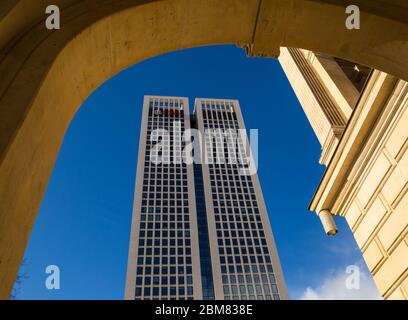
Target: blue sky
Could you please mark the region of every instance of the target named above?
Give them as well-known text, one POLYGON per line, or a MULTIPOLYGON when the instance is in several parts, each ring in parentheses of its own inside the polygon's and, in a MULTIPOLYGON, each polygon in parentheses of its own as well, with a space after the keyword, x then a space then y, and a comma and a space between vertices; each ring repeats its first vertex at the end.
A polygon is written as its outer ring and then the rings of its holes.
POLYGON ((67 132, 36 221, 20 272, 25 278, 16 287, 17 299, 123 299, 125 281, 142 103, 144 94, 189 97, 191 106, 196 97, 239 99, 247 128, 259 128, 259 175, 286 281, 291 298, 328 298, 331 293, 343 290, 346 266, 356 264, 360 266, 362 273, 361 291, 344 293, 346 297, 373 298, 377 293, 346 222, 341 218, 336 219, 340 232, 334 239, 325 236, 317 216, 306 209, 324 171, 318 163, 320 146, 277 60, 269 59, 247 58, 242 50, 233 46, 219 46, 190 49, 159 56, 131 67, 109 80, 94 92, 80 108, 67 132), (48 265, 58 265, 61 272, 61 290, 47 290, 44 284, 47 276, 44 271, 48 265))

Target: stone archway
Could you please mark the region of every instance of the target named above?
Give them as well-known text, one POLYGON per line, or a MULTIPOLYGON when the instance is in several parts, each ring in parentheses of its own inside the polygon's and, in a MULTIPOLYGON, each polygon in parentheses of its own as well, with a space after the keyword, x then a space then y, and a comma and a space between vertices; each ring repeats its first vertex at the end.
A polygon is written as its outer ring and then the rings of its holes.
POLYGON ((404 79, 408 80, 408 6, 405 0, 360 0, 353 1, 362 9, 362 30, 348 31, 344 25, 346 0, 80 0, 7 0, 0 8, 0 298, 7 299, 15 277, 52 169, 67 128, 76 111, 89 94, 107 79, 133 64, 166 52, 197 46, 234 43, 245 47, 250 55, 277 56, 281 46, 298 47, 328 54, 371 66, 404 79), (44 28, 45 7, 49 4, 60 5, 62 17, 62 30, 50 32, 44 28))

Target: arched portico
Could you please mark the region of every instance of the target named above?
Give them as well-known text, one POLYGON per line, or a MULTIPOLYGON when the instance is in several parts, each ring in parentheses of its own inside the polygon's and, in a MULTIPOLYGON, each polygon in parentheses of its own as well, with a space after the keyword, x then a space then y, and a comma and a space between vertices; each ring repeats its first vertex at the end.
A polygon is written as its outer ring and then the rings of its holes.
POLYGON ((66 130, 77 109, 93 90, 105 81, 127 67, 156 55, 175 50, 198 46, 233 43, 246 46, 250 54, 264 56, 278 56, 280 46, 298 47, 328 54, 368 65, 408 80, 408 6, 404 0, 388 0, 378 1, 356 0, 362 11, 362 29, 352 31, 345 28, 345 8, 349 1, 337 0, 88 0, 45 0, 41 1, 23 0, 7 0, 0 5, 0 292, 0 298, 6 299, 10 291, 51 172, 66 130), (49 4, 60 5, 61 11, 62 29, 57 31, 45 30, 45 7, 49 4))

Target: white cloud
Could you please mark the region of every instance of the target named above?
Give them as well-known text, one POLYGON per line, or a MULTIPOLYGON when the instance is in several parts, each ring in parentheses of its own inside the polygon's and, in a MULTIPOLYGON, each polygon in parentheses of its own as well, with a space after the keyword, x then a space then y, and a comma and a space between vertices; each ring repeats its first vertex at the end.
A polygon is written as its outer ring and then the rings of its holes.
POLYGON ((307 287, 299 299, 304 300, 375 300, 382 299, 375 285, 371 275, 362 270, 364 269, 359 267, 360 273, 358 289, 354 288, 354 289, 347 285, 353 275, 347 273, 346 269, 334 272, 324 279, 321 284, 315 288, 307 287))

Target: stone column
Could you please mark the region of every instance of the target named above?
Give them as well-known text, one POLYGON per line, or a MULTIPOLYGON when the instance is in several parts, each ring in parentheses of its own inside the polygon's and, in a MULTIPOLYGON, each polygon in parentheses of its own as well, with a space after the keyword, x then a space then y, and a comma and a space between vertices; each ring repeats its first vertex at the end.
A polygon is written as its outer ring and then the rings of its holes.
POLYGON ((290 48, 282 48, 279 60, 291 84, 322 147, 322 154, 320 159, 320 163, 326 165, 328 164, 346 125, 347 118, 341 108, 333 97, 316 70, 300 49, 290 48))

